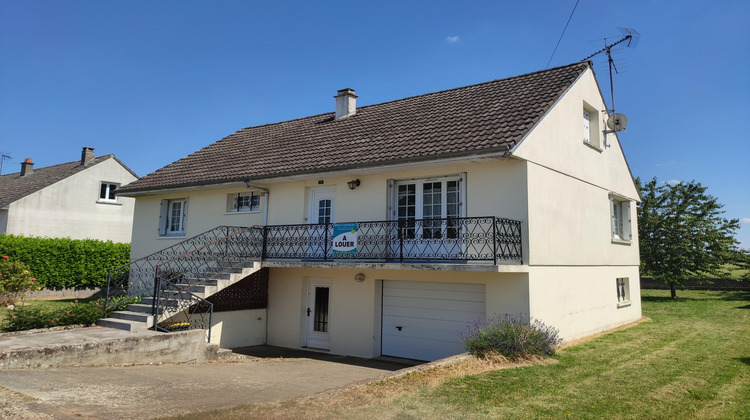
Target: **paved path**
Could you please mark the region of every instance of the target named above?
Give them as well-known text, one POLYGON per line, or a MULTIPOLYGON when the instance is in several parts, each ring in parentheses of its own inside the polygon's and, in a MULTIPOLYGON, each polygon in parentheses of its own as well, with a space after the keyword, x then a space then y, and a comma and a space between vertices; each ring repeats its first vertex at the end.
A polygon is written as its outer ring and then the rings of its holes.
MULTIPOLYGON (((62 368, 0 371, 0 418, 46 418, 143 419, 226 408, 246 403, 289 399, 312 394, 351 383, 388 374, 405 366, 397 363, 302 352, 287 353, 291 358, 246 359, 239 361, 198 364, 117 367, 62 368)), ((266 346, 260 346, 259 353, 268 356, 276 355, 266 346)), ((251 347, 245 354, 253 354, 251 347)))

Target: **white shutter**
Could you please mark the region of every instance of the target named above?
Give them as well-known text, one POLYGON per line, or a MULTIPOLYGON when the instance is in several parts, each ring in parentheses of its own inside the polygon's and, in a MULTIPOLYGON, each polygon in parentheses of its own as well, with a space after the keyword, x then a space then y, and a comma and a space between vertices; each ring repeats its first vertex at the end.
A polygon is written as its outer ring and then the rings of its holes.
POLYGON ((182 224, 181 228, 182 232, 186 234, 186 221, 188 214, 188 198, 183 199, 183 211, 182 224))
POLYGON ((623 239, 628 240, 628 241, 632 240, 632 235, 631 212, 631 203, 628 201, 622 203, 622 209, 624 222, 623 225, 623 239))
POLYGON ((584 109, 583 112, 583 140, 586 142, 590 142, 590 115, 588 111, 584 109))
POLYGON ((395 179, 388 179, 388 189, 387 206, 388 216, 389 214, 388 220, 397 220, 396 206, 397 208, 397 193, 395 189, 395 179))
POLYGON ((616 222, 617 224, 616 218, 614 205, 615 207, 616 203, 613 197, 609 195, 610 206, 610 210, 611 232, 611 236, 612 238, 616 238, 616 222))
POLYGON ((168 216, 169 200, 161 200, 160 215, 159 217, 158 232, 159 235, 166 235, 168 223, 167 222, 168 216))

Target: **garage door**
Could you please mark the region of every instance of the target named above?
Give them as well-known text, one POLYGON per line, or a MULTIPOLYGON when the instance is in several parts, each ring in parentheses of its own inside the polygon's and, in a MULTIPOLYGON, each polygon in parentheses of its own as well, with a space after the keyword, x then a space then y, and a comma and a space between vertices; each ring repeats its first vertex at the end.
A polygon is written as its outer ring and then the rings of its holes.
POLYGON ((430 361, 465 352, 459 334, 465 330, 467 323, 486 319, 485 284, 468 284, 398 281, 384 281, 383 286, 382 329, 381 354, 390 356, 430 361))

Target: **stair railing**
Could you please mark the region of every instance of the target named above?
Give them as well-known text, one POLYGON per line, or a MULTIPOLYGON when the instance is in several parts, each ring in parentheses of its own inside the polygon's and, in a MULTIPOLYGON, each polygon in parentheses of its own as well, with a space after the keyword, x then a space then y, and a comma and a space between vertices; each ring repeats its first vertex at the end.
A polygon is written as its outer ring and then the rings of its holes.
MULTIPOLYGON (((111 310, 134 299, 152 296, 157 299, 154 294, 157 289, 157 266, 161 266, 162 270, 169 266, 164 263, 181 257, 185 260, 187 255, 198 261, 203 261, 202 266, 208 268, 210 262, 214 269, 218 269, 235 261, 259 257, 262 244, 254 238, 261 237, 260 229, 253 227, 219 226, 154 253, 108 271, 105 305, 106 310, 111 310), (223 250, 219 252, 217 244, 223 245, 223 250), (238 235, 244 231, 247 235, 238 235)), ((153 311, 154 319, 159 319, 153 311)))

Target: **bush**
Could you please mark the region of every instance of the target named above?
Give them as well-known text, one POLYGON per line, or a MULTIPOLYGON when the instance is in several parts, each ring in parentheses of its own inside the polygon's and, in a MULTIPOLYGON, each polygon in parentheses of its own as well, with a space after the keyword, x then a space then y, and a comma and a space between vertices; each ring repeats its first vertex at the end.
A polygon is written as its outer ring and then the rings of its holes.
POLYGON ((24 262, 38 280, 41 287, 53 289, 102 287, 106 285, 108 270, 129 262, 130 244, 107 242, 96 240, 75 240, 67 238, 43 238, 8 235, 0 235, 0 255, 10 255, 15 260, 24 262))
POLYGON ((468 331, 461 335, 465 347, 474 356, 482 358, 492 355, 499 354, 512 360, 520 359, 531 356, 538 356, 553 355, 555 351, 555 347, 563 341, 558 336, 558 330, 536 319, 528 320, 521 315, 515 316, 508 314, 495 316, 484 322, 477 322, 469 325, 468 331))
POLYGON ((0 304, 2 306, 15 304, 28 291, 32 289, 36 290, 40 288, 37 279, 31 276, 27 266, 23 262, 17 261, 11 261, 7 255, 3 255, 0 259, 0 304))
POLYGON ((140 298, 134 297, 124 301, 109 310, 105 311, 103 298, 90 302, 78 302, 77 300, 62 308, 54 309, 36 309, 17 307, 8 312, 2 325, 0 331, 9 332, 74 325, 92 325, 99 319, 108 317, 112 311, 123 310, 129 304, 140 303, 140 298))
POLYGON ((89 325, 94 323, 99 319, 104 317, 103 300, 100 299, 94 302, 85 303, 71 302, 67 307, 53 310, 40 310, 17 307, 7 313, 3 327, 4 331, 9 332, 52 327, 74 325, 89 325))

